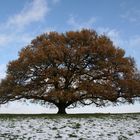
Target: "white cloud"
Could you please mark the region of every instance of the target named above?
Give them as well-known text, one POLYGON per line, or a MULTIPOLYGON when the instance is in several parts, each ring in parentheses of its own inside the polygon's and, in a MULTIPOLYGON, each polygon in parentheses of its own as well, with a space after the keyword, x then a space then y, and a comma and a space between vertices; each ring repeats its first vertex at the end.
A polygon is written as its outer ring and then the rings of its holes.
MULTIPOLYGON (((21 47, 30 43, 30 41, 39 33, 37 32, 41 29, 38 27, 36 27, 36 30, 31 31, 26 28, 27 27, 30 25, 34 24, 35 22, 39 22, 43 21, 49 10, 47 3, 47 0, 32 0, 27 2, 19 12, 20 13, 15 14, 10 16, 5 23, 0 23, 1 28, 0 29, 0 48, 5 54, 6 55, 10 54, 10 52, 7 52, 8 48, 15 47, 13 49, 16 56, 21 47)), ((0 66, 0 79, 4 78, 6 74, 5 72, 6 70, 6 63, 8 63, 9 59, 8 57, 7 60, 4 60, 5 64, 1 61, 0 66)), ((3 54, 2 54, 0 55, 5 55, 3 54)), ((4 58, 6 58, 5 56, 4 58)))
MULTIPOLYGON (((97 18, 93 17, 92 17, 87 20, 85 21, 87 22, 83 22, 78 19, 74 16, 71 15, 67 22, 72 28, 72 29, 76 29, 77 31, 77 29, 88 28, 92 28, 95 23, 97 20, 97 18)), ((115 29, 111 29, 107 27, 106 28, 102 27, 97 27, 97 29, 96 29, 99 34, 104 34, 108 36, 114 43, 114 44, 118 46, 118 45, 122 44, 122 40, 120 38, 120 31, 119 31, 115 29)))
POLYGON ((32 40, 34 36, 32 34, 28 33, 22 33, 20 34, 15 32, 13 33, 9 32, 9 34, 7 33, 4 34, 0 34, 0 48, 4 48, 10 46, 8 47, 12 46, 10 45, 11 43, 13 47, 14 46, 16 46, 14 44, 18 45, 16 44, 20 44, 23 45, 20 47, 24 47, 23 46, 24 45, 28 43, 32 40))
POLYGON ((44 106, 40 106, 39 104, 35 104, 29 103, 29 101, 26 102, 28 103, 26 103, 21 100, 18 101, 8 102, 9 103, 0 105, 0 113, 4 113, 19 114, 34 114, 49 113, 56 113, 57 111, 57 109, 51 109, 47 108, 44 106))
POLYGON ((35 31, 30 32, 29 30, 27 31, 26 32, 26 27, 35 23, 36 22, 40 22, 44 20, 45 18, 45 17, 49 11, 49 6, 48 8, 47 1, 45 0, 33 0, 25 4, 23 9, 20 10, 18 14, 13 15, 9 17, 5 23, 1 23, 0 26, 1 26, 0 31, 0 47, 7 46, 12 43, 16 43, 16 44, 20 42, 21 44, 25 45, 25 43, 29 43, 30 40, 33 39, 34 35, 36 35, 38 30, 38 26, 35 31))
POLYGON ((30 3, 27 3, 21 11, 17 14, 16 14, 8 19, 7 24, 7 25, 10 29, 11 26, 18 28, 23 28, 28 25, 32 23, 32 22, 36 22, 44 19, 44 18, 49 10, 48 6, 47 5, 46 0, 34 0, 30 3))
POLYGON ((140 50, 140 36, 136 36, 132 38, 129 40, 129 43, 130 47, 135 48, 139 48, 140 50))
POLYGON ((60 2, 60 0, 52 0, 53 4, 56 4, 60 2))
POLYGON ((100 34, 104 34, 112 38, 118 38, 119 36, 119 31, 115 30, 117 29, 104 28, 99 28, 97 29, 100 34))
POLYGON ((0 80, 3 79, 6 75, 6 65, 4 64, 0 64, 0 80))
POLYGON ((124 39, 123 41, 120 37, 121 32, 115 29, 111 29, 107 27, 106 28, 102 27, 98 27, 100 28, 97 28, 97 32, 100 34, 105 34, 107 36, 113 41, 114 45, 119 46, 123 44, 124 43, 124 39))
POLYGON ((107 27, 108 28, 99 27, 98 29, 97 27, 97 32, 100 34, 104 34, 108 36, 114 43, 116 45, 122 47, 126 46, 127 49, 131 49, 130 48, 134 49, 138 49, 139 48, 140 50, 140 36, 133 36, 130 38, 126 40, 125 38, 124 40, 121 33, 122 32, 115 29, 111 29, 107 27))
POLYGON ((9 43, 11 39, 9 38, 10 37, 5 34, 0 34, 0 46, 2 46, 8 43, 8 41, 9 43))
POLYGON ((125 20, 133 23, 137 23, 140 22, 140 10, 138 9, 131 8, 131 9, 128 10, 130 11, 127 11, 120 15, 121 18, 125 20))
POLYGON ((67 22, 73 29, 78 29, 87 28, 91 28, 96 21, 97 19, 94 17, 89 18, 91 19, 86 20, 86 22, 80 21, 77 19, 77 17, 71 15, 67 22))
POLYGON ((125 44, 123 44, 129 48, 129 54, 133 57, 135 58, 136 62, 137 65, 140 70, 140 58, 139 60, 140 54, 140 36, 135 36, 129 39, 130 40, 125 41, 125 44))

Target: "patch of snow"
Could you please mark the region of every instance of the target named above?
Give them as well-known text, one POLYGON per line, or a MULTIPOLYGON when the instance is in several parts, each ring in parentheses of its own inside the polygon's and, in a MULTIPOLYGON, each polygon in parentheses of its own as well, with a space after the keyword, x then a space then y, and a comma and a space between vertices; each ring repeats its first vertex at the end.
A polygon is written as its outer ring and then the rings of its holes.
POLYGON ((58 117, 50 119, 44 116, 45 117, 26 117, 0 118, 0 139, 30 139, 43 140, 47 139, 52 140, 59 138, 62 140, 69 140, 67 139, 76 140, 93 140, 91 139, 100 140, 114 140, 123 139, 136 140, 140 140, 140 114, 136 114, 136 115, 131 114, 129 115, 122 115, 124 116, 116 115, 112 115, 100 117, 78 118, 66 118, 58 117))

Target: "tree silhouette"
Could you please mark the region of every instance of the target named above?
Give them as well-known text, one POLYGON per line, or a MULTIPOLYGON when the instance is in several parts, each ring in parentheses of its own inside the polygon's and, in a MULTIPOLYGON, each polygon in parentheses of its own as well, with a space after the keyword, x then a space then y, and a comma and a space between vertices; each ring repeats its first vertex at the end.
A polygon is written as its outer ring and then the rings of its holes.
POLYGON ((126 57, 123 49, 115 47, 113 43, 107 36, 103 35, 98 35, 95 31, 84 29, 80 31, 71 31, 64 33, 51 32, 40 35, 36 39, 32 40, 31 44, 25 47, 20 51, 18 59, 10 62, 9 61, 6 78, 1 81, 0 88, 0 104, 6 103, 10 101, 18 100, 23 98, 26 99, 31 99, 36 102, 54 104, 58 109, 58 113, 66 114, 65 108, 69 107, 75 107, 78 105, 87 105, 94 104, 97 106, 103 106, 110 103, 116 104, 120 102, 125 102, 132 103, 136 98, 136 96, 138 100, 140 96, 140 75, 135 65, 134 59, 130 57, 126 57))

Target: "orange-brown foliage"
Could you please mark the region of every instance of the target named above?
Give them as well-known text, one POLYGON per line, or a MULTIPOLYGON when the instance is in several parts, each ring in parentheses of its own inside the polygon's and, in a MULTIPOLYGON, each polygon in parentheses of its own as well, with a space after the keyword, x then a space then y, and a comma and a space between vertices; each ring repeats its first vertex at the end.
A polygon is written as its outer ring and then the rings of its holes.
POLYGON ((134 60, 130 57, 125 57, 125 52, 123 49, 115 47, 110 39, 104 35, 99 36, 96 32, 92 30, 88 30, 84 29, 84 30, 74 32, 72 31, 60 34, 56 32, 52 32, 44 34, 39 36, 31 42, 31 44, 21 50, 19 54, 19 59, 9 62, 8 67, 7 74, 7 78, 1 82, 0 91, 1 98, 0 103, 5 103, 11 100, 15 100, 23 98, 27 99, 40 100, 45 102, 49 102, 55 104, 58 108, 63 106, 65 108, 71 105, 75 106, 79 103, 86 105, 86 104, 95 103, 97 106, 104 105, 109 102, 117 103, 122 97, 124 101, 132 102, 135 97, 140 97, 140 76, 136 75, 137 70, 136 69, 134 60))

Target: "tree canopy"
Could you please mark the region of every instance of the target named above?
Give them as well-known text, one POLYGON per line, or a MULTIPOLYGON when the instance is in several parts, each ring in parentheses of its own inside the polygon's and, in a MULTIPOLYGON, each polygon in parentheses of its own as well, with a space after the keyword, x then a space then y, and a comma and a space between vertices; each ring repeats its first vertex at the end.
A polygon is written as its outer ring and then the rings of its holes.
POLYGON ((125 51, 120 48, 115 46, 111 40, 105 35, 99 35, 93 30, 84 29, 80 31, 71 31, 63 33, 59 33, 55 32, 45 33, 32 40, 30 44, 22 49, 19 53, 18 59, 10 62, 7 67, 7 73, 6 78, 1 81, 0 86, 0 104, 6 103, 10 101, 18 100, 23 98, 26 99, 31 99, 37 102, 54 104, 58 109, 58 113, 66 113, 65 110, 68 107, 75 107, 78 105, 87 105, 94 104, 97 106, 103 106, 109 103, 117 104, 119 102, 127 102, 132 103, 136 98, 139 99, 140 95, 140 75, 135 65, 135 62, 133 58, 125 56, 125 51))

